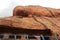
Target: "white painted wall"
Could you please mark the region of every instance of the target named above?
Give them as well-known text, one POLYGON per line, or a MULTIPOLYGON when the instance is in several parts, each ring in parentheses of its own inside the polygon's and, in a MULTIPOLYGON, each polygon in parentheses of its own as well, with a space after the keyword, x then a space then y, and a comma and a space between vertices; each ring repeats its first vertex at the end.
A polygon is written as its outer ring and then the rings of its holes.
POLYGON ((60 1, 60 0, 0 0, 0 17, 5 17, 12 16, 13 12, 12 12, 14 7, 18 5, 24 5, 22 6, 29 5, 38 5, 46 7, 59 8, 60 8, 60 3, 59 5, 60 1))

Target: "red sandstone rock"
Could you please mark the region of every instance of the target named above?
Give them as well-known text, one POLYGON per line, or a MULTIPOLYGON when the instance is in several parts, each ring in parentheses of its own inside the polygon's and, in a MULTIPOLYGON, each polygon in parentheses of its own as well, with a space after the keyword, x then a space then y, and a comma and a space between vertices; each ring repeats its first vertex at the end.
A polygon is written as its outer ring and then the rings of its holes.
POLYGON ((52 19, 51 17, 37 17, 35 16, 36 20, 35 19, 31 17, 29 18, 29 17, 26 17, 26 18, 18 18, 18 17, 8 17, 8 18, 0 18, 0 25, 4 25, 5 26, 15 27, 15 28, 32 29, 34 30, 36 29, 36 30, 43 30, 47 28, 50 29, 54 34, 52 35, 56 34, 59 35, 60 38, 60 17, 53 17, 52 19), (36 20, 38 20, 36 21, 36 20), (46 25, 44 26, 44 25, 46 25), (37 22, 38 21, 38 22, 37 22))
POLYGON ((47 8, 46 7, 41 7, 41 6, 18 6, 15 8, 13 13, 14 13, 14 16, 11 17, 7 17, 7 18, 0 18, 0 25, 9 26, 9 27, 14 27, 14 28, 31 29, 31 30, 44 30, 44 29, 50 29, 51 30, 54 36, 55 34, 58 35, 59 38, 60 38, 60 10, 59 9, 47 8), (24 17, 20 17, 21 15, 24 16, 24 17), (30 16, 31 15, 31 17, 28 17, 28 15, 30 16), (23 10, 22 13, 21 10, 23 10), (32 15, 34 15, 33 18, 32 15), (18 11, 18 13, 16 13, 18 11), (18 14, 18 16, 16 16, 18 14), (20 10, 18 11, 18 10, 20 10), (20 12, 19 12, 20 11, 20 12), (19 13, 19 14, 18 13, 19 13), (51 14, 52 13, 52 14, 51 14), (26 16, 26 17, 25 17, 26 16), (37 16, 38 16, 38 17, 37 16), (49 17, 50 16, 50 17, 49 17), (56 16, 56 17, 55 17, 56 16))
POLYGON ((16 16, 17 14, 20 15, 25 13, 26 14, 39 16, 49 16, 47 17, 51 16, 51 17, 55 16, 59 16, 60 14, 60 10, 58 9, 50 8, 39 6, 18 6, 14 8, 13 15, 16 16), (19 14, 17 13, 18 9, 20 11, 19 14), (21 11, 22 11, 22 12, 21 13, 21 11))

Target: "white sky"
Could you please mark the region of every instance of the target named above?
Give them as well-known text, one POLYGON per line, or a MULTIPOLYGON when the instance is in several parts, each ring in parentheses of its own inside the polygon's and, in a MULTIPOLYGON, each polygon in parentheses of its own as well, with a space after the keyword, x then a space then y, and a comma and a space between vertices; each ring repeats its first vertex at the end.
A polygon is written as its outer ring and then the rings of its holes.
POLYGON ((0 0, 0 17, 5 17, 12 16, 13 13, 12 12, 14 7, 18 5, 25 5, 23 6, 28 5, 38 5, 46 7, 59 8, 60 8, 60 3, 59 5, 60 1, 60 0, 0 0))

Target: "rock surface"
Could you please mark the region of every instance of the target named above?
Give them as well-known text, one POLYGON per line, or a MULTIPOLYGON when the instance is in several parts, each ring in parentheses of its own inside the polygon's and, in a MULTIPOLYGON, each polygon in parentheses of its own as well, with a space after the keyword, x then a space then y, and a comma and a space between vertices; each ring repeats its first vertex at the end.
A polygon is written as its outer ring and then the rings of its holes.
POLYGON ((42 29, 50 29, 54 34, 57 34, 60 39, 60 10, 59 9, 47 8, 46 7, 41 7, 41 6, 18 6, 14 9, 13 14, 14 16, 11 17, 6 17, 6 18, 0 18, 0 25, 5 25, 5 26, 15 27, 15 28, 23 28, 23 29, 33 29, 33 30, 36 29, 36 30, 42 30, 42 29), (18 12, 17 12, 18 11, 18 12), (18 14, 18 15, 17 14, 18 14), (16 15, 17 15, 17 16, 16 15), (21 17, 22 16, 22 17, 21 17))
POLYGON ((12 17, 4 18, 0 18, 0 25, 3 25, 12 27, 19 28, 27 29, 31 29, 35 30, 33 29, 39 30, 44 29, 42 30, 47 29, 53 30, 52 31, 53 33, 59 35, 60 38, 60 17, 52 17, 54 18, 48 17, 36 17, 36 16, 29 18, 31 17, 22 18, 16 17, 18 16, 14 16, 12 17))
POLYGON ((16 15, 20 15, 21 16, 21 15, 24 15, 24 12, 25 14, 29 14, 29 15, 36 15, 36 16, 47 16, 47 17, 60 16, 60 10, 59 9, 54 9, 54 8, 47 8, 47 7, 42 7, 42 6, 18 6, 14 8, 14 10, 13 10, 13 14, 15 17, 16 15), (18 11, 19 11, 19 12, 18 11), (19 13, 19 14, 18 13, 19 13))

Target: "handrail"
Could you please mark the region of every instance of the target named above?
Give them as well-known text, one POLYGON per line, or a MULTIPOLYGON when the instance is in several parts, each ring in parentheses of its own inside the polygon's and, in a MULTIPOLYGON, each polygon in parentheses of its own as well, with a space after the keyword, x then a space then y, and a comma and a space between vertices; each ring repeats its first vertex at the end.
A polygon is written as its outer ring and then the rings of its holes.
MULTIPOLYGON (((58 37, 56 36, 45 36, 41 35, 37 36, 33 35, 30 35, 30 37, 40 38, 41 40, 45 40, 45 37, 47 37, 51 38, 49 37, 54 38, 54 40, 58 40, 58 37)), ((17 35, 21 36, 21 34, 11 34, 14 35, 14 38, 12 39, 16 40, 17 39, 17 35)), ((2 38, 0 38, 0 39, 4 39, 2 40, 6 39, 6 35, 8 34, 0 34, 0 35, 4 37, 2 38)), ((29 35, 27 34, 26 36, 25 34, 23 35, 26 40, 29 40, 29 37, 28 39, 29 35)), ((10 33, 9 37, 11 35, 10 33)))

